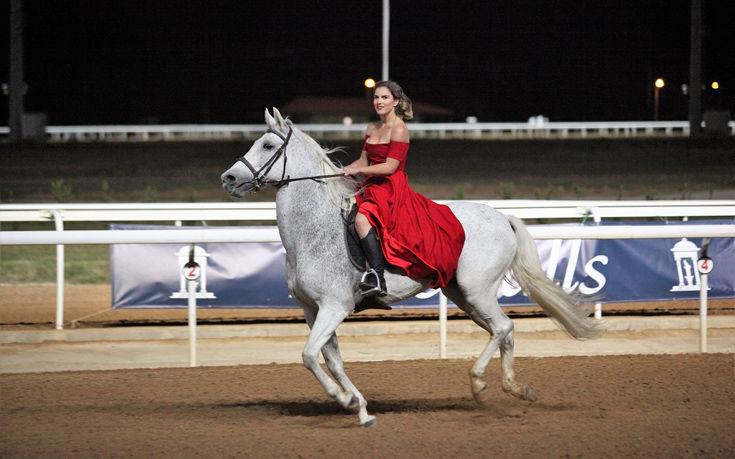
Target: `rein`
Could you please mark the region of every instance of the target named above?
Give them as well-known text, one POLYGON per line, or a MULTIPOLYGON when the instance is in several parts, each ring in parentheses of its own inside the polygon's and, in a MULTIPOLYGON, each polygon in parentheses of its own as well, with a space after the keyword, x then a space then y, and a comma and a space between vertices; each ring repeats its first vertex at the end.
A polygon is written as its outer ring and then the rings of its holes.
POLYGON ((293 130, 289 125, 289 132, 285 137, 280 133, 270 128, 265 132, 274 134, 283 140, 282 145, 277 150, 260 169, 256 170, 250 162, 243 156, 236 160, 242 162, 252 173, 253 179, 242 183, 240 186, 252 183, 254 191, 259 191, 264 185, 272 185, 279 188, 287 183, 304 180, 309 180, 320 181, 320 179, 343 177, 343 174, 331 174, 290 178, 290 176, 286 176, 286 161, 287 163, 286 149, 291 138, 293 130), (264 177, 271 169, 275 163, 283 155, 283 168, 280 180, 271 180, 264 177))

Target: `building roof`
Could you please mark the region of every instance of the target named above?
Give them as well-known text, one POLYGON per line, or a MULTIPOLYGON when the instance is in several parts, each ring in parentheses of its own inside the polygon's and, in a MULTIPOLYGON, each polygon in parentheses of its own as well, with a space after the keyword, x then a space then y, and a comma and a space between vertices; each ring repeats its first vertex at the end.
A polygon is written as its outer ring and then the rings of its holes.
MULTIPOLYGON (((312 116, 319 115, 338 115, 342 116, 355 115, 361 115, 370 116, 376 114, 370 102, 364 98, 354 97, 336 97, 304 96, 295 98, 290 101, 278 109, 285 115, 308 115, 312 116)), ((419 117, 424 116, 442 116, 449 117, 453 115, 454 111, 450 109, 420 102, 413 101, 413 107, 414 115, 419 117)))

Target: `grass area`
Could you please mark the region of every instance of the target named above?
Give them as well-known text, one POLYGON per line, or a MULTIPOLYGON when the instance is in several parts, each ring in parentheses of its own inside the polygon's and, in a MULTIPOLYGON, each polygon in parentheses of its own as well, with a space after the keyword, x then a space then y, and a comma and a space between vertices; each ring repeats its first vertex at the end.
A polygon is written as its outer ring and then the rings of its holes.
MULTIPOLYGON (((56 282, 56 246, 1 246, 0 251, 0 267, 3 273, 2 283, 35 283, 56 282)), ((66 245, 65 250, 65 282, 75 284, 110 283, 109 247, 105 245, 66 245)))
MULTIPOLYGON (((676 199, 692 197, 716 197, 719 190, 735 190, 735 137, 697 139, 681 138, 633 138, 494 140, 447 140, 415 139, 412 144, 406 169, 414 189, 434 199, 464 198, 469 199, 676 199)), ((221 189, 219 175, 248 149, 251 142, 240 141, 220 142, 80 143, 15 145, 0 144, 0 202, 207 202, 232 200, 221 189)), ((362 142, 353 140, 323 140, 325 146, 344 146, 347 153, 335 155, 335 159, 343 163, 351 162, 358 154, 362 142)), ((268 190, 247 198, 251 200, 274 200, 274 190, 268 190)))

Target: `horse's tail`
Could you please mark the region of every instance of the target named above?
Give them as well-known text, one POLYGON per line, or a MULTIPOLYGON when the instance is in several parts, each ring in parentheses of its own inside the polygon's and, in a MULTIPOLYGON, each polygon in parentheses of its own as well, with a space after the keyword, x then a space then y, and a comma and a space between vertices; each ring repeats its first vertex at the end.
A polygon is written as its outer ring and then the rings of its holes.
POLYGON ((567 293, 553 281, 546 276, 542 269, 536 246, 532 237, 521 220, 514 216, 508 216, 509 221, 515 233, 518 247, 511 265, 511 269, 516 280, 531 299, 539 304, 548 315, 565 331, 576 339, 591 339, 596 337, 603 331, 596 320, 589 317, 590 312, 580 306, 577 298, 567 293))

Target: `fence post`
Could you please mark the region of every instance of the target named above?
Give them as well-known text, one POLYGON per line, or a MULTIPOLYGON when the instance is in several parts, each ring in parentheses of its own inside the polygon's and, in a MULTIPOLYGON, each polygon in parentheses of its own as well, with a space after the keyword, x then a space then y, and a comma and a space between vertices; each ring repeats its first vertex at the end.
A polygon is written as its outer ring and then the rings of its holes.
POLYGON ((445 360, 446 356, 447 328, 447 299, 445 295, 440 290, 439 295, 439 318, 440 340, 440 358, 445 360))
POLYGON ((188 318, 189 350, 189 366, 193 367, 197 366, 197 333, 196 328, 197 324, 196 313, 197 306, 196 291, 198 283, 196 280, 189 279, 187 282, 188 292, 188 318))
MULTIPOLYGON (((56 248, 56 313, 55 327, 58 331, 63 329, 64 305, 64 245, 58 244, 56 248)), ((64 231, 63 220, 61 214, 58 210, 54 209, 50 211, 54 219, 56 231, 64 231)))
POLYGON ((712 260, 708 258, 708 248, 710 240, 709 238, 703 238, 701 252, 701 258, 699 259, 697 268, 700 272, 700 330, 699 351, 703 353, 707 353, 707 324, 708 274, 713 268, 713 264, 712 260))

